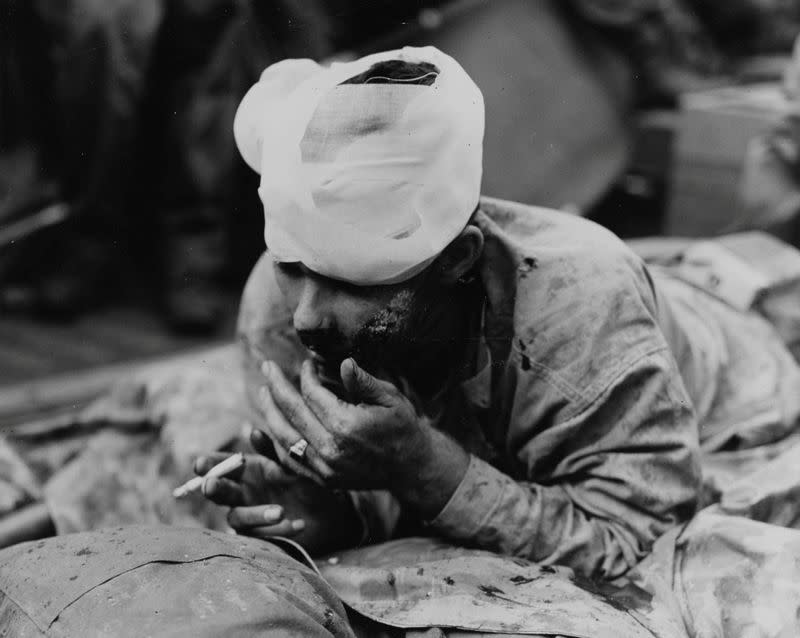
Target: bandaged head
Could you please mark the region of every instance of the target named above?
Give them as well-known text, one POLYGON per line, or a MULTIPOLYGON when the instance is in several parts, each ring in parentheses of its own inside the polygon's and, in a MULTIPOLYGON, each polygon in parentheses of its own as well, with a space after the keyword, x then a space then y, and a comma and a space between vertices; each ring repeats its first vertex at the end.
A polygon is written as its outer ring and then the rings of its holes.
POLYGON ((268 67, 241 102, 234 123, 235 140, 245 161, 261 175, 259 194, 265 210, 265 239, 269 253, 275 261, 300 262, 318 274, 359 285, 399 283, 420 272, 461 232, 479 202, 485 109, 480 91, 456 61, 433 47, 409 48, 386 52, 325 68, 310 60, 286 60, 268 67), (401 61, 418 70, 409 77, 388 77, 393 61, 401 61))

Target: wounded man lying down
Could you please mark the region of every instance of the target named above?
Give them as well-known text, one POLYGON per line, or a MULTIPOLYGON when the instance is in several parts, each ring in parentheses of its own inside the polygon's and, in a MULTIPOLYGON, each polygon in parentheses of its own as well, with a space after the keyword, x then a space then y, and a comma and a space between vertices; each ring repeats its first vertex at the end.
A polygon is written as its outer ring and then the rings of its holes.
MULTIPOLYGON (((711 625, 691 624, 685 607, 706 599, 705 589, 663 603, 658 631, 626 615, 602 626, 601 613, 582 599, 564 607, 563 583, 616 581, 636 567, 642 584, 663 569, 660 595, 669 598, 674 568, 646 558, 660 537, 683 530, 684 566, 697 559, 695 543, 715 559, 700 559, 709 583, 742 558, 721 537, 764 539, 763 528, 778 530, 764 551, 796 548, 790 561, 778 560, 795 584, 799 543, 793 530, 707 512, 685 528, 701 505, 701 452, 756 448, 792 437, 800 414, 800 369, 775 329, 764 318, 681 280, 670 268, 649 267, 614 235, 582 218, 480 197, 484 113, 481 93, 455 61, 431 47, 388 52, 325 68, 307 60, 289 60, 270 66, 240 104, 233 131, 244 160, 260 174, 267 249, 245 289, 240 322, 245 348, 247 397, 262 417, 249 436, 254 450, 240 473, 204 481, 203 495, 230 510, 228 522, 242 538, 213 535, 208 556, 259 555, 258 589, 236 581, 238 601, 252 611, 256 592, 264 592, 263 624, 218 635, 383 635, 381 626, 521 634, 554 633, 576 636, 698 636, 711 625), (277 537, 293 539, 315 557, 335 555, 319 562, 325 580, 285 555, 297 550, 277 537), (528 603, 536 596, 541 605, 535 614, 528 603)), ((736 608, 718 614, 725 635, 797 635, 795 610, 780 617, 780 596, 798 603, 797 584, 766 593, 774 607, 764 633, 740 633, 758 626, 764 609, 742 589, 777 578, 758 579, 766 559, 709 594, 718 606, 734 600, 736 608)), ((215 452, 196 460, 201 475, 227 455, 215 452)), ((214 585, 197 584, 212 619, 214 585)), ((606 610, 640 609, 630 596, 606 610)), ((219 583, 245 572, 218 568, 219 583)))

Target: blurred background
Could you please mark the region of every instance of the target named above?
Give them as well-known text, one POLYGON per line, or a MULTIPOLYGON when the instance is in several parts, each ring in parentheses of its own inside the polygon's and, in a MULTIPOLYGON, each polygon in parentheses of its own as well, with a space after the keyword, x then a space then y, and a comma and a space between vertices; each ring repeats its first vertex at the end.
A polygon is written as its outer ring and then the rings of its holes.
POLYGON ((307 57, 322 61, 412 44, 434 44, 458 59, 483 90, 487 107, 484 192, 488 195, 563 209, 595 220, 626 238, 649 236, 705 236, 761 227, 797 245, 800 204, 800 129, 797 125, 799 68, 792 64, 793 45, 800 28, 800 0, 175 0, 0 0, 0 421, 90 395, 131 364, 231 339, 241 286, 264 245, 256 176, 241 162, 232 140, 232 121, 238 102, 265 66, 287 57, 307 57))

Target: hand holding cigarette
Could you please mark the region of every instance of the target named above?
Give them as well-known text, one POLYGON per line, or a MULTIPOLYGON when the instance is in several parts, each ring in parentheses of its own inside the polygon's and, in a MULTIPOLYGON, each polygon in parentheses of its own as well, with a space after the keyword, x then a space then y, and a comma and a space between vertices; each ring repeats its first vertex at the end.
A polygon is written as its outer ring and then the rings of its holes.
POLYGON ((244 455, 240 452, 226 458, 221 461, 212 467, 202 476, 195 477, 173 490, 173 497, 180 498, 200 488, 207 478, 213 478, 225 476, 234 472, 245 465, 244 455))
POLYGON ((254 448, 259 454, 246 455, 246 462, 242 468, 224 476, 211 477, 209 472, 228 456, 221 452, 198 458, 195 464, 195 473, 204 476, 202 487, 203 495, 214 503, 229 507, 228 524, 239 534, 259 538, 290 537, 302 544, 313 556, 350 546, 358 542, 363 534, 360 518, 356 514, 349 497, 331 490, 292 472, 266 456, 271 448, 264 433, 256 429, 249 436, 254 448))
MULTIPOLYGON (((247 455, 243 471, 234 471, 225 475, 212 476, 212 472, 227 460, 221 452, 198 458, 195 464, 195 472, 202 476, 197 477, 202 483, 203 494, 215 503, 231 507, 227 521, 237 533, 265 538, 276 536, 294 536, 305 528, 305 519, 298 517, 290 518, 284 507, 285 497, 292 492, 287 487, 298 480, 274 462, 259 456, 247 455)), ((287 503, 287 510, 297 513, 291 503, 287 503)))

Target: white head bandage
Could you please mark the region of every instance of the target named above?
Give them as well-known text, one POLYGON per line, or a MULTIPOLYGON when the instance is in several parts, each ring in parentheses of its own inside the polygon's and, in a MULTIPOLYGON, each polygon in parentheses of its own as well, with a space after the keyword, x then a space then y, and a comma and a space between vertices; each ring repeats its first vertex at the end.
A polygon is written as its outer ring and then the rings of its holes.
POLYGON ((360 285, 399 283, 422 270, 461 232, 479 202, 485 109, 480 91, 456 61, 433 47, 403 48, 324 68, 310 60, 286 60, 268 67, 241 102, 234 123, 235 140, 245 161, 261 175, 259 193, 265 209, 265 241, 274 260, 300 262, 321 275, 360 285), (367 73, 365 83, 345 83, 392 59, 423 65, 425 78, 395 80, 367 73))

